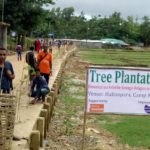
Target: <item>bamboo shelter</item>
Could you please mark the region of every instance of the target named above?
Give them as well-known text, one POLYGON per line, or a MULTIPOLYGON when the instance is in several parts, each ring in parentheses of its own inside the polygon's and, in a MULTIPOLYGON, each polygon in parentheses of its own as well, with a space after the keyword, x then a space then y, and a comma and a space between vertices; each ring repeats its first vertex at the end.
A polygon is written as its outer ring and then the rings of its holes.
POLYGON ((15 120, 16 108, 16 100, 15 96, 8 94, 0 94, 0 150, 11 150, 12 141, 14 129, 15 120))

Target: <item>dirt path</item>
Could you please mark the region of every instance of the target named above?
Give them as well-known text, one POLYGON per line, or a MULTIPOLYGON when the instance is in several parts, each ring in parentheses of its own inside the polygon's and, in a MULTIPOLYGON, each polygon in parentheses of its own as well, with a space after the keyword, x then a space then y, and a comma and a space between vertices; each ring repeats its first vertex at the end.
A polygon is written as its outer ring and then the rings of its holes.
MULTIPOLYGON (((30 96, 29 98, 28 95, 29 91, 28 80, 28 67, 26 63, 25 62, 25 52, 22 57, 22 61, 18 61, 17 59, 17 55, 12 55, 7 57, 7 61, 8 59, 11 63, 12 62, 15 74, 15 78, 13 81, 14 89, 12 93, 16 96, 17 109, 16 110, 16 117, 15 124, 14 135, 22 139, 23 140, 17 141, 13 141, 13 144, 12 149, 15 150, 25 149, 27 141, 24 139, 28 139, 29 136, 32 130, 37 117, 38 117, 39 113, 42 108, 42 105, 29 105, 29 103, 31 100, 30 96)), ((55 66, 55 63, 58 59, 60 56, 60 54, 56 54, 59 52, 56 50, 55 51, 54 49, 53 54, 54 59, 53 62, 55 66)), ((54 78, 55 75, 54 75, 50 77, 53 78, 54 78)), ((54 71, 55 72, 58 70, 54 71)), ((35 55, 37 55, 36 53, 35 55)))
MULTIPOLYGON (((16 77, 15 78, 13 82, 14 86, 14 91, 13 91, 16 96, 17 104, 18 107, 17 107, 15 124, 14 135, 20 138, 22 140, 17 141, 13 141, 12 148, 12 150, 28 149, 27 144, 27 139, 28 139, 30 134, 33 129, 33 127, 40 112, 43 107, 43 105, 41 104, 29 105, 29 103, 31 99, 28 95, 29 88, 28 85, 28 72, 27 65, 25 62, 25 54, 23 54, 23 58, 22 61, 17 61, 17 57, 16 55, 8 56, 7 60, 11 61, 13 65, 15 72, 16 77), (22 81, 22 85, 21 83, 22 81)), ((50 78, 49 87, 51 87, 52 86, 54 82, 62 62, 65 57, 67 53, 62 48, 61 51, 59 51, 57 49, 53 49, 53 73, 51 77, 50 78)))
MULTIPOLYGON (((25 62, 25 53, 23 53, 22 61, 18 61, 17 58, 17 54, 9 56, 7 56, 7 60, 9 60, 13 65, 14 70, 15 74, 15 79, 13 81, 14 89, 14 91, 15 93, 17 89, 18 90, 20 83, 21 78, 23 69, 23 67, 27 67, 26 63, 25 62)), ((24 72, 24 74, 27 74, 27 69, 25 69, 24 72)))

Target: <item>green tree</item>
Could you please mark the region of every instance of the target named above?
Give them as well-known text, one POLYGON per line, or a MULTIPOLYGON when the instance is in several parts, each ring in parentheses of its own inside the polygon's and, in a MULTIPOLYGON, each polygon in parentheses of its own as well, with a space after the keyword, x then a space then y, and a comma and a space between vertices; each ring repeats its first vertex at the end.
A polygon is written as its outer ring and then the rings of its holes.
POLYGON ((144 46, 149 46, 150 44, 150 21, 149 17, 145 16, 143 17, 143 21, 140 27, 140 30, 141 40, 144 44, 144 46))
POLYGON ((29 33, 31 31, 40 23, 42 16, 44 12, 42 5, 47 4, 53 3, 53 1, 51 0, 8 0, 6 1, 5 2, 5 9, 4 15, 5 13, 4 21, 11 24, 10 29, 13 30, 17 31, 19 33, 29 33))
POLYGON ((134 21, 133 17, 132 16, 128 16, 127 19, 127 21, 125 21, 125 27, 123 28, 126 28, 127 33, 125 38, 127 42, 131 44, 135 44, 139 41, 140 27, 138 23, 134 21))

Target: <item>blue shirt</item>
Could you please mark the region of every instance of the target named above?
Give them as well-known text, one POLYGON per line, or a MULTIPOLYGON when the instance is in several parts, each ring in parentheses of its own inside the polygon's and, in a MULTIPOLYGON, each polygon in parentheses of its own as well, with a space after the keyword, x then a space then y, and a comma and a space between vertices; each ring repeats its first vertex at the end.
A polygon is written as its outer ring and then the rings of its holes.
POLYGON ((38 76, 40 77, 36 77, 33 79, 33 83, 31 88, 33 91, 35 87, 35 85, 38 90, 42 89, 40 88, 48 87, 48 85, 45 78, 42 76, 38 76))
POLYGON ((12 65, 9 61, 5 61, 4 68, 4 70, 1 66, 0 69, 0 73, 1 87, 2 91, 9 93, 10 92, 11 80, 12 79, 9 79, 6 73, 7 70, 10 70, 13 75, 14 73, 13 66, 12 65), (2 74, 2 70, 3 70, 3 74, 2 74), (2 80, 1 77, 1 75, 2 76, 2 80))

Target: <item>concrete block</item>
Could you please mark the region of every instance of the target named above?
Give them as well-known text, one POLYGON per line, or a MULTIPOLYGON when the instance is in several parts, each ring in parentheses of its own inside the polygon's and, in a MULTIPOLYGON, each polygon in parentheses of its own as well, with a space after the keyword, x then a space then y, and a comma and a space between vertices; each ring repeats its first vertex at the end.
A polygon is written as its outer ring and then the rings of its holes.
POLYGON ((35 130, 31 132, 29 140, 29 149, 32 150, 40 150, 40 132, 36 130, 35 130))
POLYGON ((48 103, 44 103, 44 107, 43 108, 47 110, 47 116, 48 114, 47 119, 47 129, 48 131, 50 120, 51 122, 51 118, 50 113, 51 113, 50 104, 48 103))
POLYGON ((44 117, 38 117, 37 120, 37 129, 40 133, 40 146, 42 147, 43 146, 44 134, 44 129, 45 123, 44 125, 45 120, 44 117))
POLYGON ((46 138, 47 129, 48 123, 48 113, 46 109, 41 109, 40 117, 43 117, 44 119, 44 138, 46 138))
POLYGON ((50 96, 52 97, 52 106, 53 108, 54 104, 55 92, 53 91, 51 91, 49 95, 50 96))
POLYGON ((51 104, 50 105, 50 120, 52 116, 53 106, 53 101, 51 96, 48 96, 47 99, 47 103, 51 104))
POLYGON ((51 106, 52 104, 52 97, 50 96, 48 96, 46 100, 47 100, 47 104, 48 102, 51 106))

